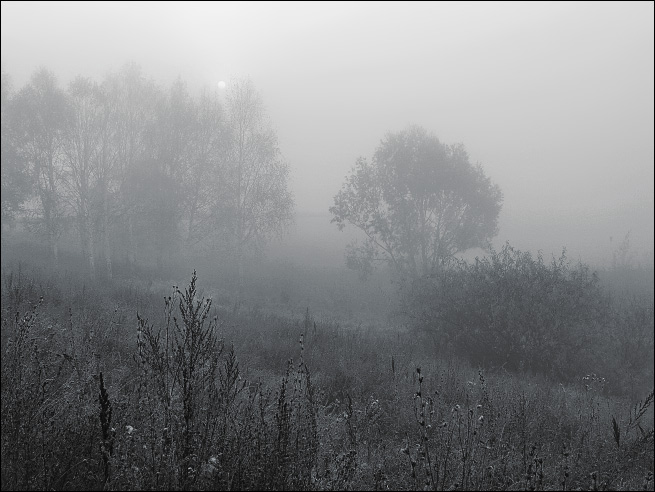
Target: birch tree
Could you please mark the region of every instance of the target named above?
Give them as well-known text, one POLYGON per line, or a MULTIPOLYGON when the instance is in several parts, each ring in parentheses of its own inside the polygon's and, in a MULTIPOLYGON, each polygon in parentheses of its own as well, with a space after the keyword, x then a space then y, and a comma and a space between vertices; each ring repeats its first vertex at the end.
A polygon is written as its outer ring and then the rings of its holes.
POLYGON ((66 157, 64 178, 70 203, 76 214, 83 255, 87 263, 91 277, 95 277, 96 272, 94 231, 97 214, 94 206, 97 202, 98 182, 97 166, 100 155, 100 137, 102 116, 103 112, 100 89, 97 84, 86 78, 78 77, 71 83, 68 91, 72 110, 71 124, 67 128, 64 152, 66 157))
POLYGON ((223 207, 228 216, 232 242, 232 248, 236 256, 240 291, 243 287, 244 259, 247 253, 260 250, 271 237, 282 234, 293 219, 294 204, 292 195, 288 188, 289 168, 281 155, 276 134, 267 118, 265 109, 261 97, 250 80, 240 80, 230 84, 227 93, 226 101, 229 123, 229 146, 226 179, 228 200, 223 207))
POLYGON ((19 156, 27 167, 33 187, 38 197, 38 204, 34 212, 38 224, 45 235, 52 261, 57 265, 59 256, 58 241, 60 231, 62 211, 60 195, 62 180, 63 147, 71 113, 66 94, 59 87, 54 75, 43 67, 34 73, 30 81, 17 95, 12 108, 11 124, 16 134, 19 156))
POLYGON ((12 107, 15 102, 9 75, 2 71, 1 94, 1 166, 2 174, 1 178, 2 226, 13 221, 17 213, 22 211, 24 204, 29 198, 31 189, 28 171, 19 155, 18 136, 10 120, 12 115, 12 107))
POLYGON ((147 153, 146 134, 148 127, 152 125, 155 117, 155 107, 158 96, 158 90, 154 83, 146 78, 137 64, 127 64, 118 73, 110 75, 104 83, 108 104, 113 104, 113 126, 112 130, 115 148, 113 156, 112 173, 114 180, 113 184, 116 208, 112 216, 118 223, 118 236, 124 238, 120 248, 125 252, 127 262, 133 266, 139 258, 138 237, 139 197, 135 184, 143 173, 139 168, 144 160, 147 153))

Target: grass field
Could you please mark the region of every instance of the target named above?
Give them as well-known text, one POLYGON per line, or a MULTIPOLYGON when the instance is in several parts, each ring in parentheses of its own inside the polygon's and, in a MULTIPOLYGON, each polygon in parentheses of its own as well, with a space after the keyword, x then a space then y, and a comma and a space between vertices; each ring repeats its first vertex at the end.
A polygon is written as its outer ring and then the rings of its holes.
MULTIPOLYGON (((356 280, 315 276, 288 266, 286 281, 280 275, 280 266, 270 268, 281 282, 267 286, 264 276, 250 284, 263 286, 241 305, 235 304, 216 273, 200 269, 175 288, 160 277, 137 281, 119 273, 112 283, 85 282, 71 269, 56 273, 34 263, 11 261, 21 254, 9 251, 2 269, 2 490, 108 489, 463 490, 653 490, 653 379, 636 363, 641 379, 630 391, 615 391, 602 374, 588 373, 559 381, 538 372, 476 363, 472 358, 450 353, 433 333, 365 315, 389 304, 389 291, 372 291, 355 300, 356 280)), ((646 321, 652 350, 652 309, 646 321)))

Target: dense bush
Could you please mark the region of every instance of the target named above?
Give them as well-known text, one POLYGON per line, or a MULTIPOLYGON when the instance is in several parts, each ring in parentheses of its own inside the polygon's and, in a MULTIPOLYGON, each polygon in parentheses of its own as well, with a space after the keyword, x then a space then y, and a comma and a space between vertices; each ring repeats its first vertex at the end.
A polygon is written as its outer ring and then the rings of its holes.
POLYGON ((433 333, 443 347, 451 348, 478 364, 509 369, 522 369, 542 373, 563 381, 598 373, 607 379, 610 374, 618 377, 629 363, 630 374, 639 374, 643 382, 648 381, 648 367, 652 378, 653 326, 652 304, 611 302, 610 296, 601 288, 596 274, 582 263, 570 265, 564 251, 559 259, 546 263, 541 255, 534 257, 528 252, 522 252, 506 244, 500 251, 492 250, 490 255, 472 263, 460 262, 437 278, 431 277, 415 282, 408 299, 420 327, 433 333))

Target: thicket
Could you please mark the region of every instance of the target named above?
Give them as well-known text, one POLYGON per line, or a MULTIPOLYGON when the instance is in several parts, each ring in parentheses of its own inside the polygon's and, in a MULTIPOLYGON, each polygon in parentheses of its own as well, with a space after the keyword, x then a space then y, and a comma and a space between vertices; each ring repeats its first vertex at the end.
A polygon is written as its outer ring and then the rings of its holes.
POLYGON ((592 377, 616 394, 634 394, 653 382, 653 296, 623 298, 613 295, 600 285, 597 274, 581 263, 570 264, 565 253, 547 263, 542 256, 520 251, 507 244, 499 251, 492 250, 490 255, 470 263, 461 261, 436 278, 426 278, 414 283, 407 302, 420 328, 430 333, 443 349, 453 351, 484 367, 502 367, 509 370, 525 370, 547 375, 555 381, 568 382, 592 377))
POLYGON ((298 320, 253 311, 240 313, 217 309, 200 294, 195 274, 186 289, 173 288, 152 307, 148 298, 117 283, 114 290, 98 291, 87 286, 66 286, 66 279, 30 276, 19 270, 5 273, 2 286, 2 411, 1 482, 2 490, 85 489, 228 489, 299 490, 426 489, 514 490, 581 489, 653 490, 653 393, 649 390, 633 400, 610 398, 594 384, 555 385, 541 376, 480 369, 453 357, 436 357, 420 333, 369 330, 318 320, 308 311, 298 320))

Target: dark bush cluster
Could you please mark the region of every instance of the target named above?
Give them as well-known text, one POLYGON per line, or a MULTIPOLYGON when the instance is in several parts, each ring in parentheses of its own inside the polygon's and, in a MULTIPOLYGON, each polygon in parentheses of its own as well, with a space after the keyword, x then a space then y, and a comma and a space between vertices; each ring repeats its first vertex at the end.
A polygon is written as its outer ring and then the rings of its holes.
POLYGON ((600 286, 597 275, 582 263, 570 265, 564 251, 560 257, 547 264, 541 255, 534 257, 528 252, 522 252, 507 244, 499 251, 492 250, 489 256, 471 263, 460 262, 437 277, 425 278, 415 282, 407 299, 420 327, 432 333, 441 345, 486 367, 503 367, 509 370, 527 370, 552 376, 559 381, 568 381, 597 373, 612 381, 614 390, 625 390, 624 372, 628 369, 633 378, 630 384, 652 382, 653 352, 653 302, 646 300, 624 302, 614 299, 600 286))

